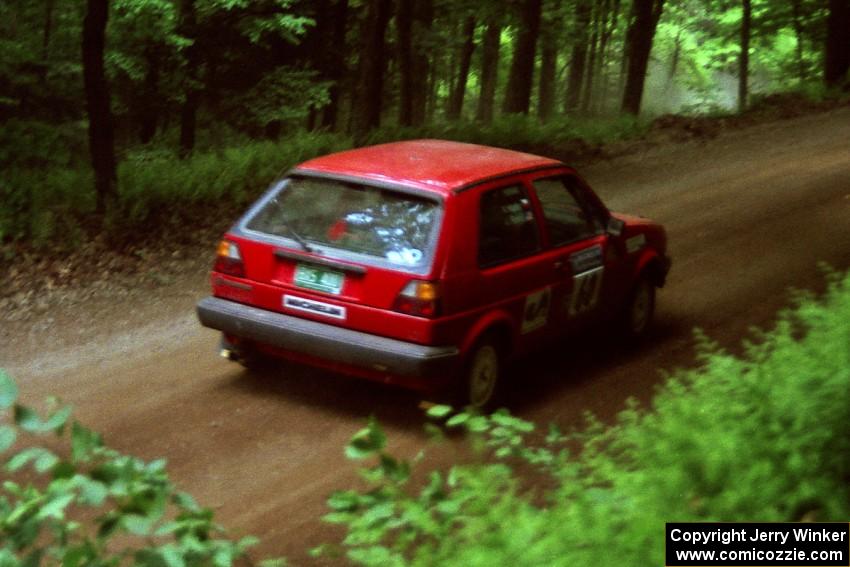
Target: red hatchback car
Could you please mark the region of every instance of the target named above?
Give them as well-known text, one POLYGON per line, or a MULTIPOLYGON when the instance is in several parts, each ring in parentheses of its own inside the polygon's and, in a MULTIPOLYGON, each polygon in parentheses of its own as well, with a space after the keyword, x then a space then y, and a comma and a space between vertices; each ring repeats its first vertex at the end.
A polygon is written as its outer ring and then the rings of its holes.
POLYGON ((223 236, 212 273, 212 295, 196 306, 202 325, 222 331, 222 354, 251 367, 261 357, 278 356, 364 378, 395 383, 432 393, 451 391, 464 403, 479 407, 492 405, 504 382, 505 362, 601 320, 615 321, 624 334, 637 338, 645 333, 654 313, 655 288, 663 286, 669 267, 664 228, 648 219, 611 213, 574 170, 553 159, 495 148, 437 140, 392 143, 342 152, 306 161, 280 180, 223 236))

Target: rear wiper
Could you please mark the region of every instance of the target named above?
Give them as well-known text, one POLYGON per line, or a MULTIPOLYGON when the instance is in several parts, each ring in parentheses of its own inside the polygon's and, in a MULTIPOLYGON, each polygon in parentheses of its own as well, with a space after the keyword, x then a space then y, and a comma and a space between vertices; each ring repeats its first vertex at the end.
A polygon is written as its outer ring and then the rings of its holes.
POLYGON ((293 239, 300 245, 303 250, 307 252, 313 253, 315 252, 313 249, 301 235, 293 229, 290 225, 283 223, 282 226, 293 239))

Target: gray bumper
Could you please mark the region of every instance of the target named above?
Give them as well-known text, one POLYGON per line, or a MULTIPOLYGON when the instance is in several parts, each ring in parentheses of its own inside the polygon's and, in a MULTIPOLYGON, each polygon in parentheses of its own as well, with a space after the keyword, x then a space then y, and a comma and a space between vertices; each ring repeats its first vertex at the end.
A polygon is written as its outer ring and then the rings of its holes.
POLYGON ((453 371, 458 360, 458 348, 426 346, 378 336, 257 308, 214 297, 206 297, 197 304, 197 314, 202 325, 245 339, 326 360, 365 368, 396 376, 422 378, 444 378, 453 371))

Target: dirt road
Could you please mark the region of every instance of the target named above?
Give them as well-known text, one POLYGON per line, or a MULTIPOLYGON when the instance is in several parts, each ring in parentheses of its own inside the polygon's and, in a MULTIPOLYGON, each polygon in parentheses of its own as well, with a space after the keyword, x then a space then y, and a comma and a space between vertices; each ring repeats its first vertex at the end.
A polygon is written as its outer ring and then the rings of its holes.
MULTIPOLYGON (((174 480, 200 500, 216 509, 222 522, 238 534, 254 533, 263 539, 262 552, 287 555, 297 563, 308 563, 305 550, 338 534, 319 522, 328 492, 351 484, 356 477, 341 448, 370 413, 382 420, 397 451, 412 456, 425 442, 415 395, 290 366, 280 373, 248 378, 239 367, 215 356, 216 334, 195 324, 192 305, 204 292, 206 275, 201 270, 145 302, 94 304, 100 322, 91 331, 77 327, 78 314, 68 312, 0 346, 0 366, 8 366, 30 400, 54 393, 74 404, 79 419, 104 433, 108 444, 146 458, 167 457, 174 480)), ((549 353, 522 366, 512 408, 522 417, 568 427, 579 424, 585 410, 611 420, 630 395, 646 401, 660 379, 658 370, 693 364, 692 327, 699 326, 726 346, 735 346, 751 325, 769 326, 777 309, 787 304, 789 286, 818 289, 823 283, 816 264, 823 260, 844 271, 850 266, 850 107, 730 133, 709 141, 668 146, 597 164, 583 172, 612 208, 656 218, 667 225, 674 266, 667 286, 659 295, 658 323, 652 341, 640 351, 625 353, 587 344, 558 354, 549 353)))

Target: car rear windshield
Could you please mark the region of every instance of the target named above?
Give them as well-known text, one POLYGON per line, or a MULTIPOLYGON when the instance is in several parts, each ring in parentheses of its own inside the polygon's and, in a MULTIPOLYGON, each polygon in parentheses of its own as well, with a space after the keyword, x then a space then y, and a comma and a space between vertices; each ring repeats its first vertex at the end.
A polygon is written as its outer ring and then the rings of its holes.
POLYGON ((251 212, 243 226, 244 230, 287 240, 289 246, 317 250, 326 255, 417 273, 424 273, 429 270, 441 212, 441 201, 403 191, 321 178, 293 177, 286 180, 267 195, 256 210, 251 212))

